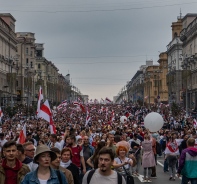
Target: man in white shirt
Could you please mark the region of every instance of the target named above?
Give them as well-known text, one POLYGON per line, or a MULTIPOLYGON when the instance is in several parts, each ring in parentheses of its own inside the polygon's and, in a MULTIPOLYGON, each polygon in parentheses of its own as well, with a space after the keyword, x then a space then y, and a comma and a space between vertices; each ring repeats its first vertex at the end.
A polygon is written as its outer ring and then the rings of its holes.
POLYGON ((114 183, 121 184, 126 184, 126 182, 123 176, 119 175, 116 171, 112 170, 111 167, 113 164, 114 160, 114 156, 115 156, 112 150, 112 149, 105 147, 100 150, 99 155, 98 162, 99 168, 95 170, 89 171, 84 175, 82 184, 94 184, 100 182, 98 183, 107 184, 116 184, 114 183), (91 174, 91 178, 90 179, 89 174, 91 174), (93 172, 93 174, 90 173, 93 172))

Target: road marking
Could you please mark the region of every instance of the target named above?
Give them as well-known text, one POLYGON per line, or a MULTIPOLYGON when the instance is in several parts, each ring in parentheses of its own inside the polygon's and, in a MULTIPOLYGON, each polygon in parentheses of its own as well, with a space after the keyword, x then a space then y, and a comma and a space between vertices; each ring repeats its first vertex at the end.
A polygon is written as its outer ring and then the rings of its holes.
POLYGON ((158 164, 163 167, 165 166, 160 162, 158 160, 157 163, 158 164))
POLYGON ((141 181, 139 182, 146 183, 147 183, 147 181, 143 181, 143 177, 145 176, 139 174, 138 179, 141 181))

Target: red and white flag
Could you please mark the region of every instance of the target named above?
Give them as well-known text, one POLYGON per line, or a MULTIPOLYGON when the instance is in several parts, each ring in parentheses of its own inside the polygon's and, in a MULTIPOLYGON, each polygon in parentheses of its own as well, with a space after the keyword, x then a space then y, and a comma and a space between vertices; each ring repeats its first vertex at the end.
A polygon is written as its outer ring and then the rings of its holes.
POLYGON ((107 103, 111 103, 112 101, 107 97, 106 96, 105 102, 107 103))
POLYGON ((3 113, 1 107, 0 108, 0 122, 2 117, 3 117, 3 113))
POLYGON ((193 125, 195 129, 197 126, 197 122, 195 118, 193 120, 193 125))
POLYGON ((37 110, 36 115, 37 113, 38 118, 39 117, 40 109, 40 104, 43 99, 42 87, 40 86, 38 97, 37 110))
POLYGON ((91 119, 90 114, 89 116, 89 111, 87 109, 86 121, 85 125, 86 127, 91 119))
POLYGON ((20 132, 19 137, 19 142, 20 144, 24 144, 26 139, 26 124, 24 124, 23 128, 20 132))
POLYGON ((82 103, 82 99, 81 101, 80 97, 78 97, 78 102, 81 103, 82 103))
POLYGON ((57 109, 58 111, 63 108, 63 105, 61 104, 57 106, 57 109))
POLYGON ((52 117, 52 112, 51 112, 48 100, 47 99, 41 107, 40 106, 40 111, 39 116, 46 120, 48 123, 49 121, 50 127, 50 133, 52 134, 56 134, 56 130, 52 117))
POLYGON ((80 106, 80 103, 76 101, 74 101, 73 104, 74 105, 80 106))
POLYGON ((61 104, 64 106, 67 106, 68 104, 67 100, 64 100, 64 102, 63 100, 61 104))
POLYGON ((111 120, 112 123, 115 119, 115 114, 113 109, 112 111, 110 120, 111 120))
POLYGON ((177 142, 175 141, 173 142, 168 142, 166 146, 165 153, 166 154, 168 154, 179 155, 179 151, 177 142))

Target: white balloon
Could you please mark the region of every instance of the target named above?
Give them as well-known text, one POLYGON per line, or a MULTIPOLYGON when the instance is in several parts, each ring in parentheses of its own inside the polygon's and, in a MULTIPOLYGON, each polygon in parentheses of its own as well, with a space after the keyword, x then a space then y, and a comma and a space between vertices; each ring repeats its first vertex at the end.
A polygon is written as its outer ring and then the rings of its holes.
POLYGON ((148 129, 149 129, 150 132, 156 132, 162 128, 164 121, 162 117, 159 113, 153 112, 150 113, 145 117, 144 122, 144 126, 148 129))
POLYGON ((125 116, 121 116, 120 119, 121 124, 122 123, 126 123, 127 121, 127 117, 125 116))

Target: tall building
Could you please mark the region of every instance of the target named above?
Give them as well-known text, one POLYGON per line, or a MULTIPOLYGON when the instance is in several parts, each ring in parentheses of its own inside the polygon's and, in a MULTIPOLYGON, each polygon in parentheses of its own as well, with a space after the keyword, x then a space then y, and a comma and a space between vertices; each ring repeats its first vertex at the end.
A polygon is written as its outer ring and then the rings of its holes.
POLYGON ((3 13, 5 14, 0 14, 0 105, 4 107, 5 106, 9 105, 9 106, 13 107, 15 103, 17 94, 16 89, 16 77, 18 69, 17 66, 18 59, 17 52, 17 43, 15 29, 15 18, 9 13, 3 13))
POLYGON ((171 103, 174 102, 178 104, 182 104, 183 102, 182 97, 181 99, 182 89, 183 91, 182 85, 183 81, 182 80, 182 69, 181 65, 182 59, 182 42, 180 39, 180 33, 182 29, 183 25, 182 18, 183 17, 179 16, 177 22, 173 22, 171 26, 172 28, 172 39, 168 45, 167 45, 168 65, 167 83, 168 87, 169 94, 169 104, 173 104, 171 103))
POLYGON ((17 65, 18 69, 17 78, 17 92, 21 94, 21 96, 20 100, 18 100, 19 103, 28 105, 33 104, 31 103, 35 101, 35 85, 34 76, 36 75, 35 66, 36 61, 35 58, 35 34, 30 32, 16 32, 18 44, 17 45, 17 53, 19 57, 19 59, 17 65))
POLYGON ((180 39, 182 42, 182 50, 183 60, 181 64, 183 68, 182 81, 183 79, 183 98, 185 108, 186 106, 186 110, 187 112, 188 108, 193 108, 197 107, 197 49, 196 45, 197 41, 197 28, 196 30, 197 24, 197 14, 186 14, 182 19, 183 28, 180 34, 180 39))
POLYGON ((141 65, 139 69, 136 73, 132 78, 131 81, 128 82, 127 87, 128 101, 137 102, 141 101, 143 104, 144 100, 144 97, 147 95, 144 95, 144 75, 147 67, 152 66, 153 66, 153 60, 147 60, 146 63, 146 65, 141 65))

